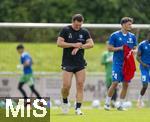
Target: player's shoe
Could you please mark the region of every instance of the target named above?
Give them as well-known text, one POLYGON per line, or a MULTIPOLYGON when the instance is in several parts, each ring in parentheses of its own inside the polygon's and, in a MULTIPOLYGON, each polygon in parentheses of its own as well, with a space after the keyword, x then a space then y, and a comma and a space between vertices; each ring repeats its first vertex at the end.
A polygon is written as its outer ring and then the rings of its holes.
POLYGON ((105 110, 109 111, 110 109, 110 105, 106 104, 105 103, 104 108, 105 110))
POLYGON ((127 109, 122 106, 120 106, 116 108, 118 109, 116 110, 121 111, 127 111, 127 109))
POLYGON ((139 108, 143 108, 144 106, 144 102, 142 100, 138 100, 136 106, 139 108))
POLYGON ((113 100, 111 103, 111 107, 114 108, 115 108, 115 102, 113 100))
POLYGON ((77 108, 75 111, 76 115, 83 115, 83 113, 80 108, 77 108))
POLYGON ((69 107, 70 107, 68 103, 62 103, 62 112, 63 114, 67 114, 69 111, 69 107))

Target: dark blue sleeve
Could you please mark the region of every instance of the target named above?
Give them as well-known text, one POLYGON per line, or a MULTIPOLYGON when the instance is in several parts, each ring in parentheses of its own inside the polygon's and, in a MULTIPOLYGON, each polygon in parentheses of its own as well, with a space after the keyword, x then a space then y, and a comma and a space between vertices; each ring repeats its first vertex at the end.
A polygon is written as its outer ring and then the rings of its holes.
POLYGON ((113 34, 109 37, 109 41, 108 44, 114 46, 115 46, 115 34, 113 34))
POLYGON ((85 40, 92 38, 91 37, 91 36, 88 30, 86 30, 85 33, 85 40))
POLYGON ((61 37, 65 39, 67 38, 67 30, 68 29, 64 28, 60 31, 59 36, 60 37, 61 37))

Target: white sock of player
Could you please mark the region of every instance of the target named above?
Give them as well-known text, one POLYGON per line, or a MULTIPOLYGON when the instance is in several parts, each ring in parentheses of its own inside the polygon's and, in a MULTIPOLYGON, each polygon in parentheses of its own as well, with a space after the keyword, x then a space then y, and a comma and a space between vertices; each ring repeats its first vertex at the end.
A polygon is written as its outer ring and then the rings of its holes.
POLYGON ((119 106, 119 107, 123 105, 124 99, 120 99, 119 106))
POLYGON ((107 96, 106 99, 105 104, 110 105, 111 99, 111 97, 107 96))
POLYGON ((140 94, 138 98, 138 101, 141 101, 143 96, 140 94))

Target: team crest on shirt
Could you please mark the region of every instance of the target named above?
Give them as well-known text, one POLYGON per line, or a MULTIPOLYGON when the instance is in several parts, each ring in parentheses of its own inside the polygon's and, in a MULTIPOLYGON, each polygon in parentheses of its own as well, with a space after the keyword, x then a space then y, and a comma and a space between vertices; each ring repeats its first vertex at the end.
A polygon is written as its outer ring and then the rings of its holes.
POLYGON ((79 38, 82 39, 83 37, 82 33, 81 35, 80 33, 79 38))
POLYGON ((68 38, 71 39, 72 38, 72 34, 70 32, 68 38))
POLYGON ((77 40, 81 42, 85 41, 84 40, 83 36, 84 35, 80 34, 78 39, 77 40))
POLYGON ((122 41, 122 39, 123 38, 119 37, 119 40, 122 41))
POLYGON ((128 43, 133 43, 133 39, 131 38, 129 38, 127 42, 128 43))
POLYGON ((146 45, 145 47, 146 51, 148 48, 146 45))

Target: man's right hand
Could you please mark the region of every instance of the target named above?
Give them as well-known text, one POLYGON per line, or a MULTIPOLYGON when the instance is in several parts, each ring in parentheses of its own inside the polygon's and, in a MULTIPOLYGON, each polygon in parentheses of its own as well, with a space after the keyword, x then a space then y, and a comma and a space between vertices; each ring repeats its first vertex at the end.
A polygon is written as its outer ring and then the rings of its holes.
POLYGON ((81 48, 82 47, 82 43, 80 42, 76 43, 72 46, 76 48, 81 48))

